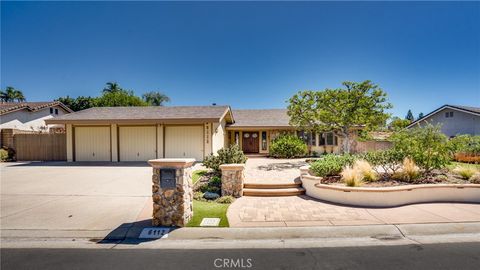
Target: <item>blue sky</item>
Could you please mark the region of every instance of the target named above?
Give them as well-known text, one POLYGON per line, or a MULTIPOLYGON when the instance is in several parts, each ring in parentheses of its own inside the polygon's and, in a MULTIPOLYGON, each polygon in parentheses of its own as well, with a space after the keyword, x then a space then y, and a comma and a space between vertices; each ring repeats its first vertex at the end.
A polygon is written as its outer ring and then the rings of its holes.
POLYGON ((446 103, 451 104, 480 106, 480 2, 296 2, 189 2, 164 3, 160 2, 1 2, 1 87, 12 86, 22 90, 30 101, 51 100, 59 96, 98 95, 106 82, 116 81, 125 88, 132 89, 138 94, 152 90, 160 90, 172 98, 170 105, 189 105, 228 104, 235 108, 283 108, 288 98, 298 90, 336 88, 345 80, 358 81, 369 79, 380 85, 387 92, 394 107, 392 113, 403 117, 410 108, 416 116, 420 111, 426 113, 446 103))

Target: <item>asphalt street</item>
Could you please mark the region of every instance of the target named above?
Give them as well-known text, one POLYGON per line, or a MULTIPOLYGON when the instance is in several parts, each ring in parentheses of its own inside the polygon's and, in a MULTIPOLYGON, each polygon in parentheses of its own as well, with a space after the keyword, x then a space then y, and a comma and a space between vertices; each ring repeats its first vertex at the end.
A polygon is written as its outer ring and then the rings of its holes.
POLYGON ((480 243, 461 243, 418 245, 322 248, 302 249, 263 249, 209 250, 171 250, 147 249, 1 249, 1 270, 18 269, 113 269, 117 270, 128 269, 159 269, 163 270, 172 269, 319 269, 412 269, 478 269, 480 262, 480 243))

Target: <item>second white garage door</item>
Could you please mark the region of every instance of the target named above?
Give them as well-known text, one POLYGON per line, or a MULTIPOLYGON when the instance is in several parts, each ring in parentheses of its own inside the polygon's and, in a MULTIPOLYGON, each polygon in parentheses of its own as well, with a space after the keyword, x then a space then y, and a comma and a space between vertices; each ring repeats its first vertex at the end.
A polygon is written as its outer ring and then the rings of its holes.
POLYGON ((119 145, 120 161, 145 161, 156 158, 157 145, 156 138, 156 126, 140 126, 138 127, 119 127, 119 145))
POLYGON ((194 158, 198 161, 203 160, 204 147, 203 146, 203 126, 167 126, 165 129, 165 158, 194 158))

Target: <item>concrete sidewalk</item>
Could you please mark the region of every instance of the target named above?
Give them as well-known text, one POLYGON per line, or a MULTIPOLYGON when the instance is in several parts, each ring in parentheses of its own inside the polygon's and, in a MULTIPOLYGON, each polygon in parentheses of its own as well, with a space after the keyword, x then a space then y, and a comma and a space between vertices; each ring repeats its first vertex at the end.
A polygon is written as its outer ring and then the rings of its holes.
POLYGON ((437 243, 470 242, 480 242, 480 223, 444 223, 440 224, 374 225, 350 226, 328 226, 287 228, 283 227, 277 228, 182 228, 171 231, 166 239, 137 239, 138 234, 132 234, 124 239, 96 241, 92 239, 78 238, 50 238, 46 239, 28 238, 2 238, 2 248, 68 248, 123 249, 248 249, 275 248, 299 248, 332 247, 395 245, 417 245, 437 243))

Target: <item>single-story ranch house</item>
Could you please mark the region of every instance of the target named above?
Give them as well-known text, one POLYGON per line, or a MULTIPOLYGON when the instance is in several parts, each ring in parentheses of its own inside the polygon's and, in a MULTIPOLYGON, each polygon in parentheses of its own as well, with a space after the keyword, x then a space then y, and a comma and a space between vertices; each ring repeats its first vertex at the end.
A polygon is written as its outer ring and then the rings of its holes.
POLYGON ((430 123, 434 125, 441 124, 441 130, 446 136, 451 137, 464 134, 475 135, 480 135, 480 107, 452 105, 444 105, 421 118, 411 123, 407 128, 411 128, 425 125, 426 123, 430 123))
MULTIPOLYGON (((96 107, 46 120, 47 124, 62 124, 66 125, 67 161, 144 161, 157 158, 176 158, 191 157, 199 161, 203 160, 205 156, 231 144, 238 144, 246 154, 268 154, 270 141, 283 132, 295 132, 295 128, 289 125, 289 119, 286 109, 247 110, 233 110, 228 106, 186 106, 166 107, 96 107)), ((317 134, 312 138, 311 150, 319 152, 338 152, 341 142, 331 133, 325 133, 321 135, 317 134)), ((303 136, 308 141, 308 136, 303 136)))

